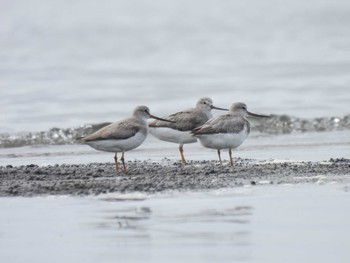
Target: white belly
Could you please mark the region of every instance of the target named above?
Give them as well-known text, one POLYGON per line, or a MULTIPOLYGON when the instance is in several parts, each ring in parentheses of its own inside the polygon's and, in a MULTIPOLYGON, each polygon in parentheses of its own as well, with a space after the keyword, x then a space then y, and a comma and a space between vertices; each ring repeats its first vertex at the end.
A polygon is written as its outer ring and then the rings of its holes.
POLYGON ((180 131, 173 129, 165 127, 156 127, 158 128, 149 127, 149 132, 155 137, 159 139, 164 141, 176 143, 181 144, 195 143, 197 140, 194 136, 190 134, 190 131, 180 131))
POLYGON ((89 141, 85 143, 98 150, 110 152, 117 152, 128 151, 133 149, 141 145, 145 139, 146 139, 147 135, 140 132, 138 132, 132 137, 127 139, 121 140, 103 140, 89 141))
POLYGON ((241 145, 248 135, 246 132, 240 132, 242 133, 234 134, 221 133, 215 134, 205 135, 201 135, 197 136, 200 142, 204 147, 221 150, 222 149, 232 149, 236 148, 241 145))

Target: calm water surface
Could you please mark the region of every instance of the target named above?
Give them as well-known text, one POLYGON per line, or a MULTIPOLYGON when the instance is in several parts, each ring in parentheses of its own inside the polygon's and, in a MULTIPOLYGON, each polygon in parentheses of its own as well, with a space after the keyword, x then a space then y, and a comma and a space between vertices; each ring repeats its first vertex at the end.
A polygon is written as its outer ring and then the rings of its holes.
POLYGON ((3 261, 10 262, 174 262, 317 262, 331 262, 344 263, 350 260, 348 248, 350 233, 349 222, 350 216, 349 185, 335 184, 321 185, 291 185, 251 187, 191 193, 166 193, 150 196, 135 193, 126 195, 111 194, 94 198, 50 197, 26 198, 0 198, 0 254, 3 261))
POLYGON ((226 0, 212 1, 201 0, 181 1, 141 0, 125 1, 68 0, 56 1, 34 0, 30 1, 12 0, 2 0, 0 11, 0 78, 1 132, 44 131, 53 127, 65 128, 78 126, 83 124, 117 120, 130 114, 135 105, 147 104, 155 114, 164 115, 194 105, 199 97, 211 96, 216 104, 227 107, 234 101, 245 101, 251 110, 309 118, 329 116, 342 116, 349 114, 350 54, 350 2, 346 0, 312 0, 307 2, 299 0, 288 3, 275 0, 251 0, 242 2, 226 0))
MULTIPOLYGON (((53 139, 62 135, 61 129, 76 129, 82 125, 113 121, 129 116, 136 105, 147 104, 155 115, 164 115, 193 106, 199 97, 210 96, 218 106, 227 107, 234 101, 245 101, 251 111, 301 118, 296 127, 305 121, 311 126, 320 119, 327 121, 331 116, 337 117, 322 129, 326 134, 316 133, 310 128, 301 136, 292 125, 290 135, 256 133, 240 148, 243 152, 238 155, 254 158, 289 158, 301 160, 306 158, 316 160, 333 157, 349 157, 350 115, 349 109, 350 93, 350 2, 345 0, 313 0, 306 2, 299 0, 288 3, 275 0, 250 0, 245 2, 224 0, 216 1, 162 1, 158 0, 136 1, 85 1, 1 0, 0 17, 0 144, 2 148, 5 141, 11 141, 6 148, 0 150, 1 164, 25 164, 31 161, 31 156, 38 156, 34 163, 44 164, 43 155, 55 157, 47 144, 57 144, 54 140, 39 142, 28 148, 12 148, 18 145, 31 145, 31 140, 38 135, 27 136, 27 132, 48 132, 53 139), (295 150, 290 154, 286 142, 299 148, 300 157, 295 150), (20 144, 10 143, 18 137, 22 138, 20 144), (274 146, 259 151, 265 143, 274 146), (342 123, 339 136, 337 128, 338 122, 342 123), (48 131, 54 127, 59 129, 52 134, 48 131), (311 150, 313 154, 301 154, 311 150)), ((174 156, 173 145, 151 139, 149 143, 142 146, 147 154, 137 153, 138 158, 174 156), (170 149, 167 154, 161 149, 170 149)), ((86 162, 79 147, 68 147, 76 163, 86 162)), ((193 159, 211 158, 211 151, 203 157, 194 145, 193 159)), ((57 154, 58 162, 70 161, 57 154)), ((99 160, 100 152, 90 160, 99 160)), ((52 151, 61 152, 62 147, 52 151)), ((87 153, 93 152, 85 146, 87 153)))

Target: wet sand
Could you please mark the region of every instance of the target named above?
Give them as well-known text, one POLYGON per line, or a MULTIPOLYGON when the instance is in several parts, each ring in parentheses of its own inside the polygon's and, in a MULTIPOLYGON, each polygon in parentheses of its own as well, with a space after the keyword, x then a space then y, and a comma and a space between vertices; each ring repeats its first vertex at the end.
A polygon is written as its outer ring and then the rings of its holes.
POLYGON ((350 180, 350 159, 332 159, 322 162, 299 162, 277 161, 272 160, 266 161, 236 158, 234 167, 230 167, 227 162, 221 165, 216 161, 192 161, 184 165, 176 160, 164 159, 160 162, 144 161, 127 162, 128 174, 122 173, 116 176, 114 163, 97 163, 73 165, 62 165, 46 166, 28 165, 14 167, 10 165, 0 167, 1 182, 0 187, 0 196, 27 196, 50 195, 94 195, 112 192, 129 192, 136 191, 148 193, 160 192, 167 190, 205 190, 248 185, 271 184, 295 184, 303 182, 315 182, 320 183, 332 181, 342 182, 350 180))

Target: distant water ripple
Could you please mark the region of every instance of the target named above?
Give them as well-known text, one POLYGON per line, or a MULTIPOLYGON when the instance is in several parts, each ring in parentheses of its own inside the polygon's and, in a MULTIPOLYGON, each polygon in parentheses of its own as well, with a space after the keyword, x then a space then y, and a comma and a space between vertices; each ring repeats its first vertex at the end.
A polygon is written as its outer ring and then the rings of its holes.
MULTIPOLYGON (((350 129, 350 114, 343 117, 323 117, 311 119, 298 118, 296 117, 285 115, 274 115, 268 119, 264 119, 263 121, 255 119, 251 120, 252 132, 272 134, 284 134, 304 132, 311 132, 334 131, 346 130, 350 129)), ((11 134, 9 133, 4 133, 0 134, 0 148, 4 148, 17 147, 31 145, 52 145, 73 144, 77 143, 77 138, 87 135, 109 124, 110 123, 102 123, 98 124, 93 124, 83 125, 77 128, 68 128, 64 129, 60 128, 52 128, 47 131, 35 132, 23 132, 11 134)))

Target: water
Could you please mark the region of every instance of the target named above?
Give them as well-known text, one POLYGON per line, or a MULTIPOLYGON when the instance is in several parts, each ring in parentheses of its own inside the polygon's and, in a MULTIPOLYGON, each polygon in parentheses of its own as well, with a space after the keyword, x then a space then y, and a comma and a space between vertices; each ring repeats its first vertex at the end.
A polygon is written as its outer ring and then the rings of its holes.
MULTIPOLYGON (((0 7, 0 165, 112 162, 112 156, 75 143, 76 136, 90 133, 102 124, 129 116, 135 106, 141 104, 149 106, 153 114, 161 116, 192 106, 201 96, 210 96, 218 107, 227 107, 234 101, 246 102, 250 111, 274 115, 268 122, 253 122, 252 134, 234 154, 242 158, 319 161, 341 157, 349 158, 350 148, 350 2, 346 0, 314 0, 306 1, 251 0, 245 1, 167 0, 83 1, 75 0, 45 1, 2 0, 0 7)), ((57 261, 95 262, 126 261, 170 262, 179 259, 184 262, 226 261, 253 262, 349 262, 349 255, 344 245, 349 243, 347 194, 338 185, 310 186, 266 187, 255 189, 238 188, 221 193, 191 193, 149 197, 144 201, 107 202, 92 198, 0 198, 0 254, 7 262, 48 261, 55 255, 57 261), (118 223, 116 216, 130 215, 144 218, 118 223), (40 246, 48 252, 39 251, 40 246), (19 246, 23 254, 17 253, 19 246)), ((160 160, 164 158, 180 159, 176 145, 159 141, 150 136, 143 145, 127 154, 127 160, 160 160)), ((189 160, 217 159, 215 152, 194 144, 185 146, 185 154, 189 160)))
POLYGON ((306 4, 300 0, 287 3, 275 0, 225 1, 162 1, 158 0, 138 1, 64 1, 2 1, 0 15, 0 78, 1 132, 46 131, 52 127, 65 128, 75 128, 87 124, 113 121, 129 115, 136 104, 147 104, 155 114, 161 115, 194 105, 200 96, 211 96, 219 106, 228 106, 235 101, 245 101, 251 110, 275 114, 285 114, 302 118, 342 116, 350 114, 348 109, 350 74, 350 45, 349 20, 350 4, 347 0, 311 0, 306 4))
MULTIPOLYGON (((349 135, 349 131, 340 131, 336 132, 302 133, 297 134, 273 135, 267 135, 263 136, 255 135, 250 136, 242 146, 233 152, 234 156, 238 157, 251 159, 270 160, 275 159, 279 160, 300 161, 323 161, 332 158, 339 158, 348 157, 350 148, 349 135)), ((67 164, 75 164, 97 162, 115 162, 111 153, 97 151, 85 145, 72 145, 44 145, 9 148, 0 148, 0 166, 12 165, 16 166, 33 164, 42 165, 67 164)), ((180 160, 180 156, 177 145, 169 143, 164 143, 150 136, 140 147, 132 151, 126 153, 126 157, 127 161, 136 160, 162 161, 166 157, 173 160, 180 160)), ((215 150, 203 148, 198 144, 185 145, 185 156, 190 160, 217 160, 217 155, 215 150)), ((223 151, 222 156, 223 160, 228 160, 228 151, 223 151)))
POLYGON ((339 184, 292 186, 288 185, 251 187, 191 193, 166 193, 149 196, 135 193, 126 195, 111 194, 95 198, 51 197, 25 198, 0 198, 0 209, 7 212, 0 214, 0 254, 3 261, 10 262, 167 262, 338 262, 348 262, 350 258, 348 247, 350 234, 349 221, 350 217, 349 186, 339 184))
MULTIPOLYGON (((0 148, 2 157, 15 156, 11 163, 28 163, 28 154, 38 155, 45 146, 49 155, 51 151, 49 145, 75 144, 75 138, 92 132, 101 123, 114 121, 129 116, 136 105, 147 104, 154 114, 162 116, 194 105, 199 97, 210 96, 218 106, 227 107, 234 101, 245 101, 251 111, 273 114, 273 119, 255 126, 252 133, 282 142, 290 132, 297 137, 287 136, 289 141, 298 141, 302 132, 303 141, 314 140, 314 136, 319 137, 321 145, 325 135, 313 134, 317 132, 328 132, 326 142, 336 141, 334 145, 327 143, 331 157, 344 157, 349 156, 349 146, 350 114, 348 104, 350 100, 350 45, 349 20, 350 4, 346 1, 295 1, 291 4, 273 0, 257 1, 193 1, 102 1, 35 1, 2 1, 0 20, 0 123, 0 148), (344 140, 345 150, 338 152, 338 134, 333 132, 348 133, 341 136, 344 140), (33 146, 23 155, 14 155, 23 146, 33 146)), ((168 144, 153 140, 149 146, 156 155, 164 155, 164 151, 158 151, 168 144)), ((70 151, 76 152, 74 159, 77 164, 84 161, 73 146, 70 151)), ((282 152, 282 158, 291 158, 282 152)), ((330 157, 322 154, 319 159, 330 157)), ((253 134, 250 142, 255 143, 253 134)))

